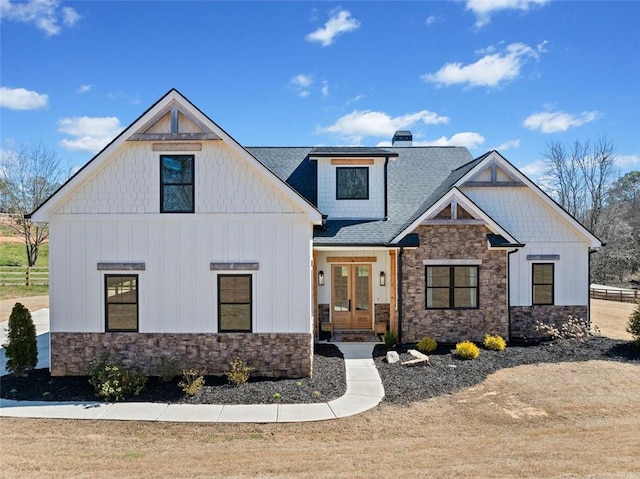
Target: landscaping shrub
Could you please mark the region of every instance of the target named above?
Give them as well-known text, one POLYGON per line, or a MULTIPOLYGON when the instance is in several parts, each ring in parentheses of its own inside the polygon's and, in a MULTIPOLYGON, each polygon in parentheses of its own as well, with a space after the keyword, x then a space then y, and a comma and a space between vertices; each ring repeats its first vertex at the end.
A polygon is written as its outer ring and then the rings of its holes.
POLYGON ((486 334, 484 338, 483 345, 487 350, 503 351, 506 347, 506 342, 501 336, 497 335, 492 335, 486 334))
POLYGON ((204 377, 207 372, 203 370, 192 369, 183 371, 183 376, 178 385, 183 391, 184 393, 192 396, 198 393, 204 386, 205 381, 204 377))
POLYGON ((429 353, 433 351, 437 348, 437 341, 431 337, 425 336, 417 343, 416 347, 420 352, 425 353, 429 353))
POLYGON ((171 382, 180 372, 174 359, 169 359, 161 365, 158 369, 158 375, 163 382, 171 382))
POLYGON ((475 359, 479 356, 480 352, 479 348, 473 343, 469 341, 465 341, 456 344, 456 354, 459 358, 464 359, 475 359))
POLYGON ((636 307, 632 313, 629 318, 628 325, 626 330, 632 335, 636 344, 640 345, 640 301, 637 301, 636 307))
POLYGON ((535 322, 535 329, 541 332, 552 339, 560 339, 571 340, 579 342, 584 342, 589 338, 590 332, 585 320, 581 318, 568 315, 567 320, 559 327, 553 324, 544 323, 537 320, 535 322))
POLYGON ((254 368, 248 366, 241 360, 238 358, 230 362, 230 370, 226 374, 229 381, 236 386, 240 386, 246 383, 250 376, 251 372, 254 368))
POLYGON ((384 343, 387 348, 387 349, 391 349, 395 347, 397 344, 397 338, 398 340, 396 333, 395 333, 391 331, 387 331, 384 335, 384 343))
POLYGON ((94 387, 97 397, 110 402, 120 401, 128 397, 139 395, 143 390, 148 379, 141 368, 125 369, 117 365, 107 357, 91 364, 88 369, 89 379, 89 383, 94 387))
POLYGON ((38 354, 37 349, 36 330, 30 312, 25 306, 20 303, 16 303, 13 308, 8 323, 8 342, 5 346, 6 362, 6 369, 14 373, 18 376, 26 376, 26 372, 36 367, 38 354))

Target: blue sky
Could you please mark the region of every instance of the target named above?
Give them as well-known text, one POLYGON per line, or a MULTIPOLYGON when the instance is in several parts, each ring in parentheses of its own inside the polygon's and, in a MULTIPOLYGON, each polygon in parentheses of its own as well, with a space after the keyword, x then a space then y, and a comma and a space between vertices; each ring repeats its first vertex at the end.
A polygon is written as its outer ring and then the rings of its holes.
POLYGON ((467 146, 475 157, 495 148, 534 178, 539 175, 542 155, 549 141, 585 141, 605 136, 615 144, 620 174, 640 166, 640 1, 577 2, 536 0, 481 0, 438 2, 154 2, 65 2, 54 0, 22 1, 0 0, 1 31, 0 120, 2 150, 10 151, 22 143, 42 143, 57 150, 65 163, 80 166, 170 89, 175 87, 244 146, 388 145, 395 129, 411 129, 416 144, 467 146))

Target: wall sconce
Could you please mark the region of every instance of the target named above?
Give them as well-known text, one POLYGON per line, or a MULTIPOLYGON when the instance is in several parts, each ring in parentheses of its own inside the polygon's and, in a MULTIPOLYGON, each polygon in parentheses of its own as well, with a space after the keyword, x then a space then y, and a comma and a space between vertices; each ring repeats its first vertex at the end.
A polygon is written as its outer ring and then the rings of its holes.
POLYGON ((323 286, 325 283, 324 273, 323 271, 319 271, 318 274, 318 285, 323 286))
POLYGON ((386 284, 386 276, 384 272, 380 272, 379 278, 379 282, 380 286, 385 286, 386 284))

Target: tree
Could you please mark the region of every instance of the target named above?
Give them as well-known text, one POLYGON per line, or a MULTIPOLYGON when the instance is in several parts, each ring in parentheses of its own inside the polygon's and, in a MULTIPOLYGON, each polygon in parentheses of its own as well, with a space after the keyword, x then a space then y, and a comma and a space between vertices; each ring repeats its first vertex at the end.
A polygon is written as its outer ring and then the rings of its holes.
POLYGON ((547 144, 547 149, 543 154, 546 163, 545 176, 545 181, 560 204, 573 216, 598 237, 604 233, 605 224, 602 220, 602 213, 607 201, 607 193, 614 174, 614 147, 612 143, 604 137, 592 142, 588 141, 583 143, 577 140, 571 149, 557 140, 547 144))
POLYGON ((23 145, 16 151, 3 151, 0 160, 0 179, 2 206, 7 214, 3 215, 4 223, 14 231, 24 237, 28 266, 35 266, 38 258, 39 247, 48 239, 49 233, 47 224, 36 224, 24 217, 43 203, 56 189, 63 178, 63 173, 57 153, 41 144, 33 146, 23 145))
POLYGON ((20 303, 16 303, 13 308, 8 323, 8 342, 5 346, 5 352, 7 360, 6 364, 7 370, 14 373, 19 376, 25 376, 27 371, 34 368, 37 364, 37 358, 38 354, 37 349, 36 330, 30 313, 28 309, 20 303))

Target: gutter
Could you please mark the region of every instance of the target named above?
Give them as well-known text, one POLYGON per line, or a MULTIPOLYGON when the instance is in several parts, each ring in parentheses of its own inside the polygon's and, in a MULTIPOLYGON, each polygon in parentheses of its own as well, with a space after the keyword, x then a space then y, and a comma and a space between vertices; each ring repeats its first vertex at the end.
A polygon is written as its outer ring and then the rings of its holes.
POLYGON ((512 333, 511 308, 510 310, 511 305, 510 300, 510 255, 519 251, 519 249, 514 249, 507 252, 507 303, 508 325, 508 334, 509 336, 508 341, 511 341, 512 333))

